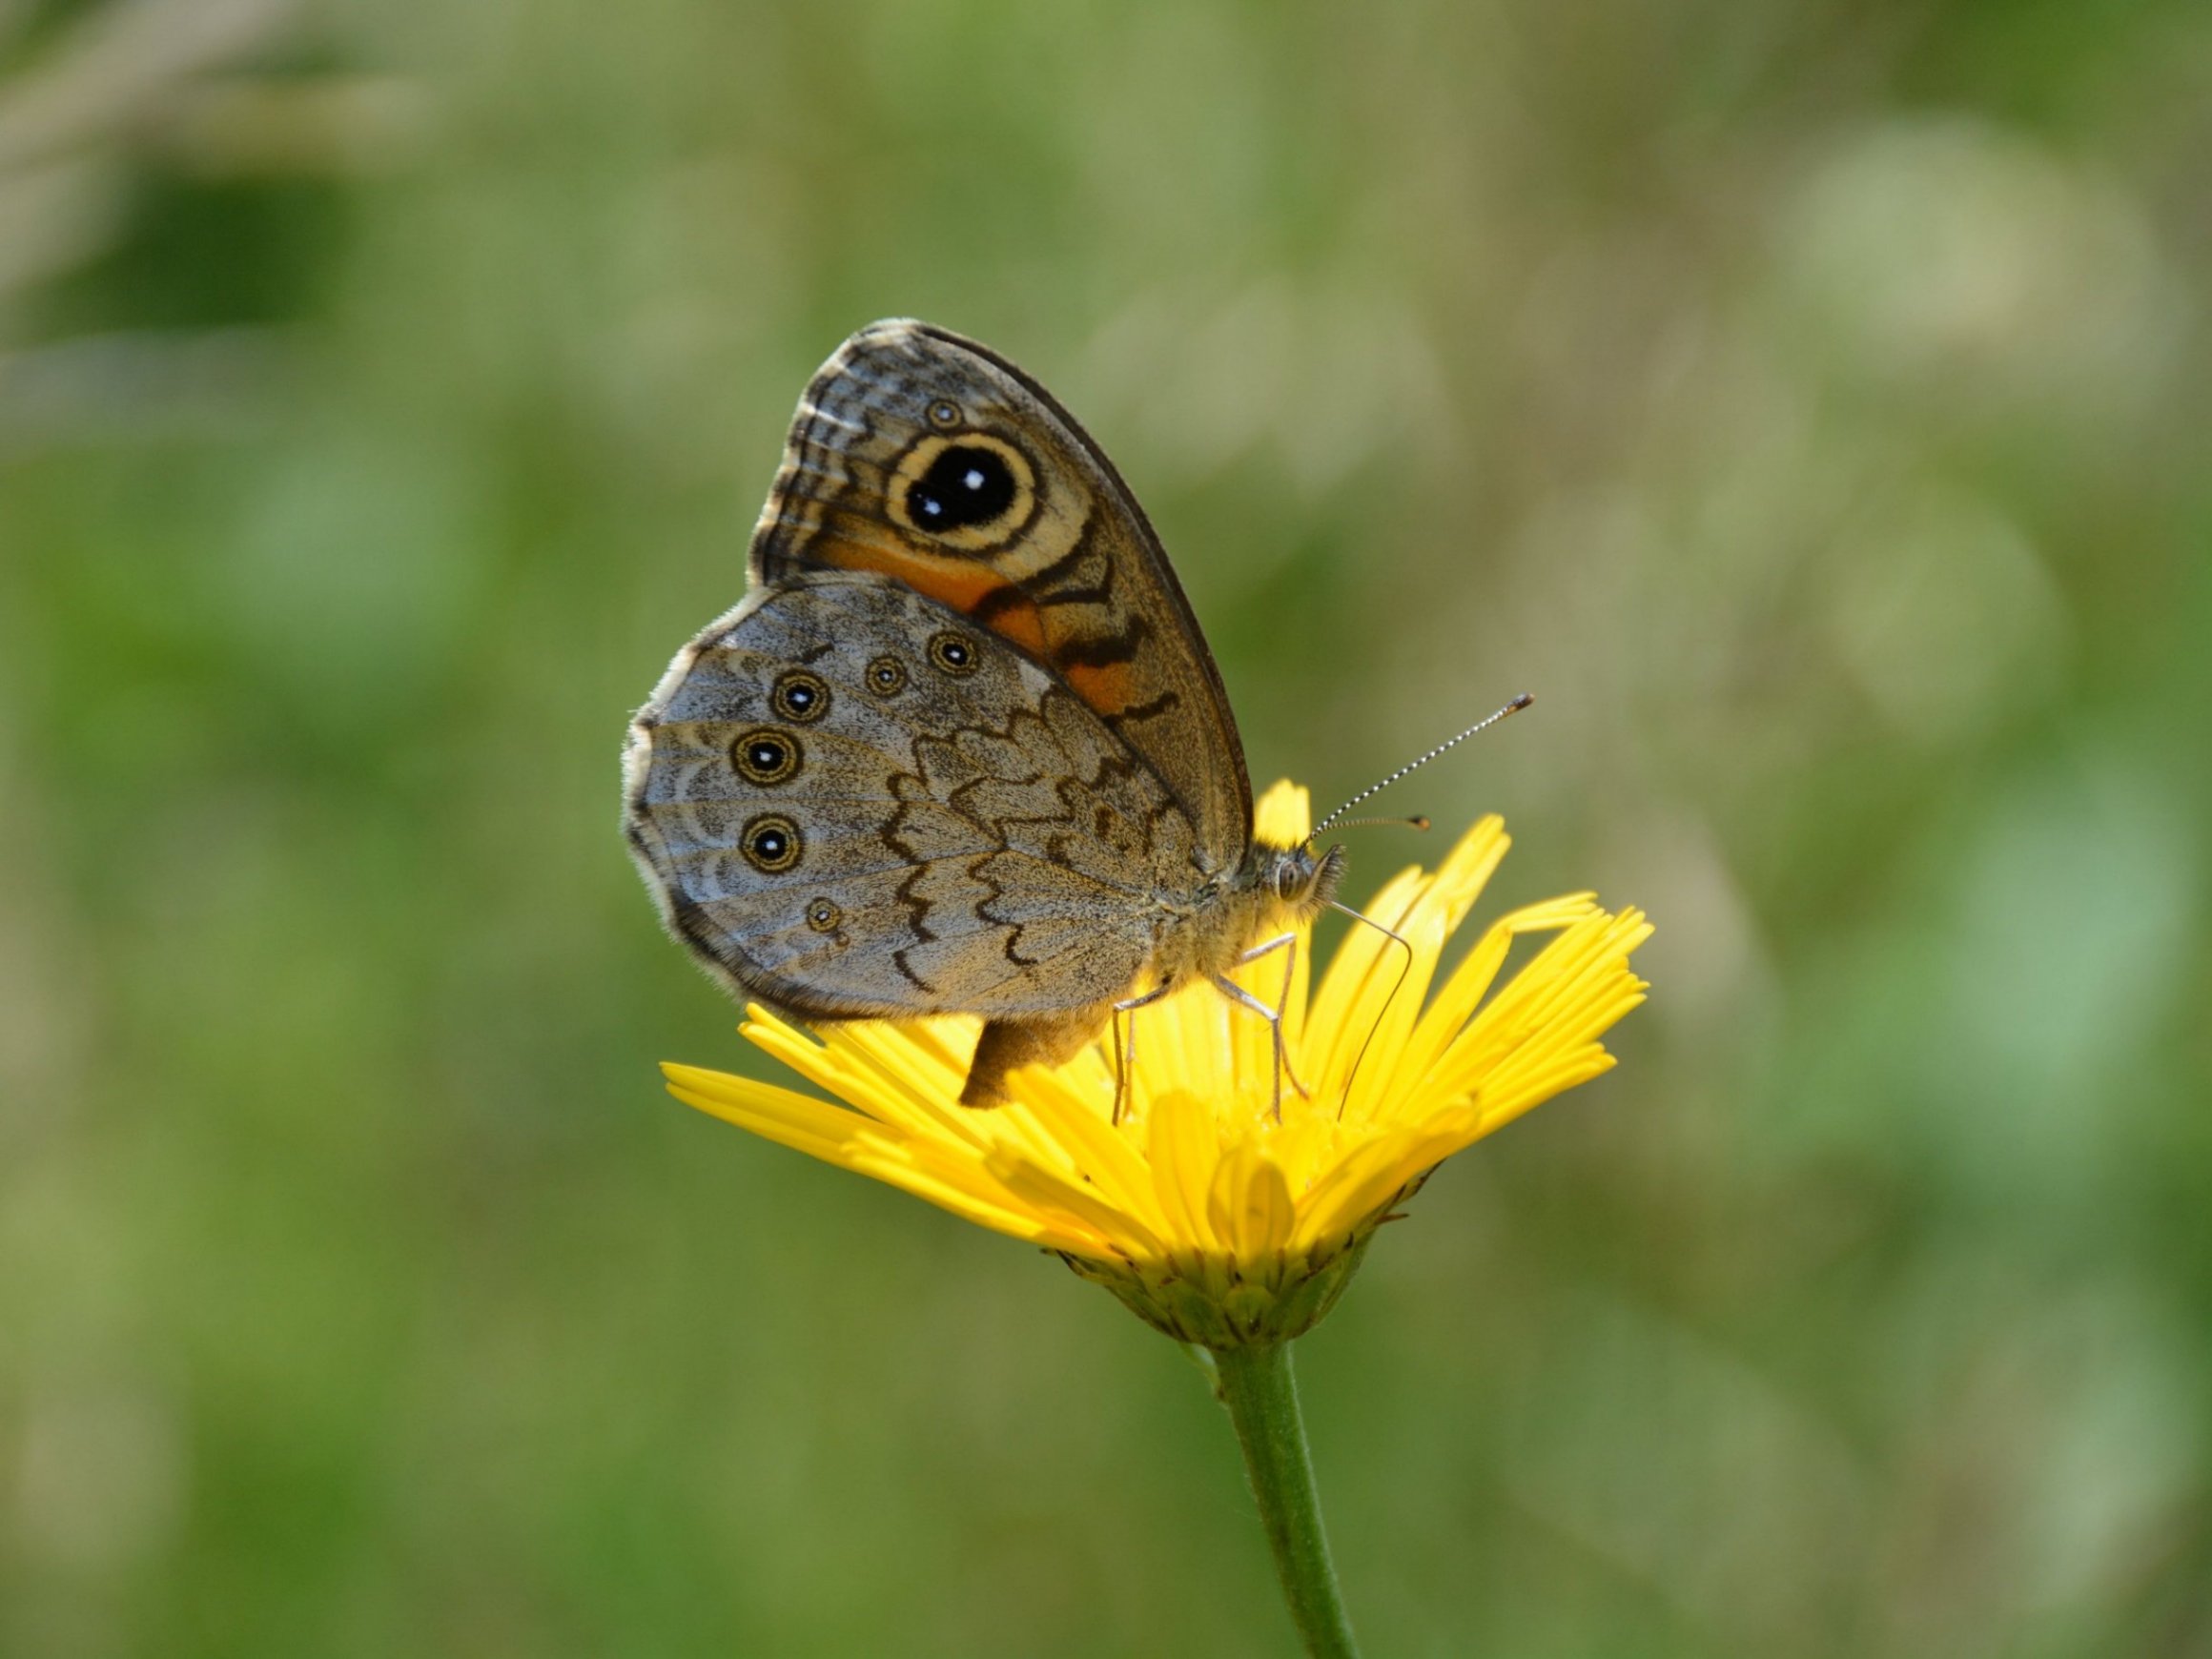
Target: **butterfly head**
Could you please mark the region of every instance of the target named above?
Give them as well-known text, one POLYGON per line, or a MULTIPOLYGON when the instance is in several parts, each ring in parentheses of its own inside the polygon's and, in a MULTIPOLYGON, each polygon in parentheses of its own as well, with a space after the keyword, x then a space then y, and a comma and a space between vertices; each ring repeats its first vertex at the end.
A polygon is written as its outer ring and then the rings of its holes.
POLYGON ((1250 855, 1254 865, 1251 885, 1273 901, 1279 918, 1291 923, 1309 921, 1328 905, 1343 873, 1344 849, 1336 844, 1318 855, 1310 842, 1284 847, 1257 843, 1250 855))

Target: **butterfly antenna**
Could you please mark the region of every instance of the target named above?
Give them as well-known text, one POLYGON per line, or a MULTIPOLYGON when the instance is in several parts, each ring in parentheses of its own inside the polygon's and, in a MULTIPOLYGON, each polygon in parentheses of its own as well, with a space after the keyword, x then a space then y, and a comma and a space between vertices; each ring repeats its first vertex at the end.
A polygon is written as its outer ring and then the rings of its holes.
POLYGON ((1424 813, 1402 817, 1364 817, 1335 822, 1335 827, 1342 830, 1368 827, 1401 827, 1424 831, 1431 828, 1431 821, 1424 813))
POLYGON ((1317 824, 1307 838, 1309 844, 1341 820, 1349 809, 1464 742, 1512 714, 1529 706, 1534 700, 1532 694, 1523 693, 1485 718, 1431 749, 1349 799, 1317 824))

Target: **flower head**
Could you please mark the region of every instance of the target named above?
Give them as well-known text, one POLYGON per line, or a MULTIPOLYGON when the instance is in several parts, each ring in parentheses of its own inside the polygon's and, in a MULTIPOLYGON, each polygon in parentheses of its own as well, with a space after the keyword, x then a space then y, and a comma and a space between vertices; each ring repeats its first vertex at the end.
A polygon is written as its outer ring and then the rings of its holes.
MULTIPOLYGON (((1363 911, 1382 928, 1354 926, 1313 991, 1305 938, 1239 971, 1243 987, 1281 1014, 1290 1069, 1311 1095, 1277 1083, 1268 1024, 1209 986, 1196 985, 1135 1014, 1135 1054, 1117 1123, 1115 1051, 1104 1039, 1061 1067, 1014 1072, 1010 1103, 982 1112, 957 1104, 978 1022, 963 1018, 829 1025, 818 1041, 755 1006, 742 1034, 844 1104, 722 1073, 670 1063, 663 1068, 677 1098, 765 1137, 906 1190, 980 1224, 1055 1252, 1168 1334, 1215 1348, 1284 1341, 1311 1326, 1342 1292, 1375 1230, 1447 1157, 1614 1063, 1597 1039, 1645 996, 1628 956, 1652 931, 1638 911, 1608 913, 1584 893, 1515 910, 1490 923, 1440 980, 1442 953, 1508 848, 1501 819, 1478 821, 1431 874, 1410 868, 1387 883, 1363 911), (1549 934, 1540 952, 1501 985, 1498 977, 1516 938, 1549 934)), ((1296 844, 1310 822, 1304 790, 1279 784, 1259 805, 1260 833, 1296 844)))

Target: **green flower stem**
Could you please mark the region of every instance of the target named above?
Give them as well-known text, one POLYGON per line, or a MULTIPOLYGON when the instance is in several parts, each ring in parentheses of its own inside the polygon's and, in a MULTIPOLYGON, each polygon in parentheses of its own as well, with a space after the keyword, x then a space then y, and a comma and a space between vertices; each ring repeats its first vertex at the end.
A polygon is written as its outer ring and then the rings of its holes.
POLYGON ((1315 1487, 1288 1343, 1223 1348, 1214 1352, 1218 1394, 1227 1407, 1242 1449, 1248 1474, 1290 1610, 1310 1659, 1357 1659, 1357 1650, 1331 1563, 1315 1487))

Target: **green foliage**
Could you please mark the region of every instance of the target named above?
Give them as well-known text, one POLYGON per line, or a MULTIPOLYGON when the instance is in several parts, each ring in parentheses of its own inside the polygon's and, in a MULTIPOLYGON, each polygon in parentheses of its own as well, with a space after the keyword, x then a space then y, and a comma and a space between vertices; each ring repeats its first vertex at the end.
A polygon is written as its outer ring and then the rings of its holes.
MULTIPOLYGON (((1378 803, 1456 824, 1496 808, 1519 837, 1497 904, 1588 886, 1658 920, 1621 1068, 1447 1167, 1300 1359, 1344 1591, 1376 1654, 2050 1655, 2212 1651, 2212 1052, 2204 1037, 2212 620, 2202 180, 2212 20, 2197 4, 1502 6, 458 4, 0 7, 0 1650, 33 1655, 1280 1653, 1282 1620, 1226 1425, 1173 1348, 1050 1260, 685 1112, 659 1092, 656 1059, 748 1067, 730 1009, 658 932, 615 833, 619 734, 673 648, 739 593, 745 539, 802 383, 851 326, 911 313, 983 337, 1045 378, 1110 447, 1158 522, 1220 656, 1260 779, 1297 774, 1328 805, 1524 687, 1539 707, 1378 803)), ((1353 900, 1419 849, 1374 830, 1354 836, 1353 900)))

